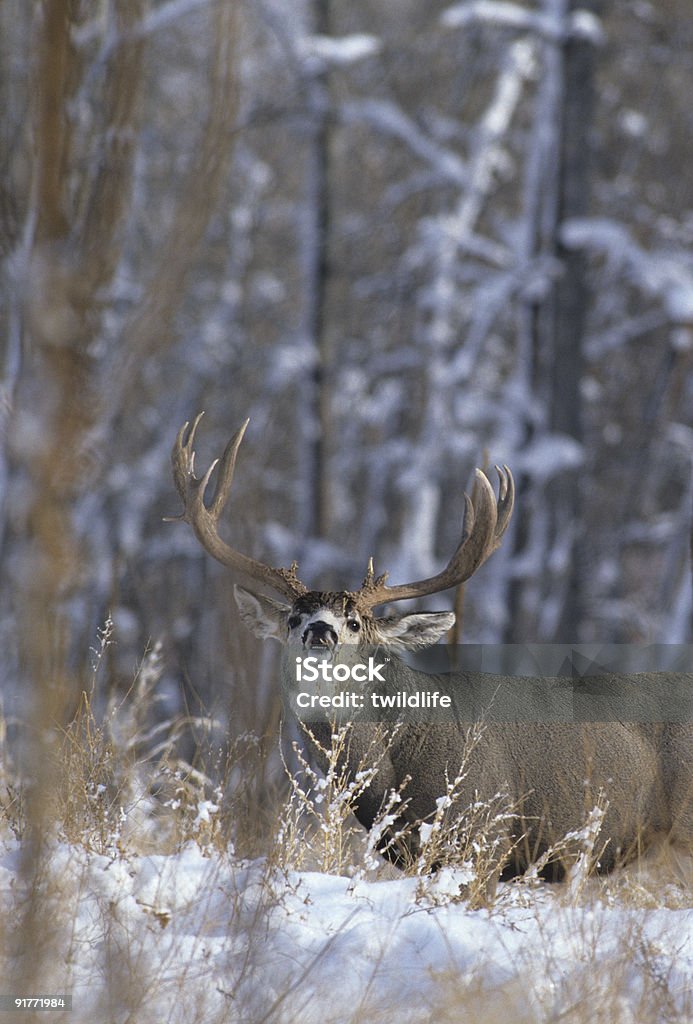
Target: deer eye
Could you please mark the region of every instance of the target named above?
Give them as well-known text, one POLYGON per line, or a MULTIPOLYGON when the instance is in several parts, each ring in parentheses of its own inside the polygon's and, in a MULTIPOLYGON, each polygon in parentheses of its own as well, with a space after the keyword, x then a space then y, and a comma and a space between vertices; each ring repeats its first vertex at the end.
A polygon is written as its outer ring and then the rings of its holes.
POLYGON ((288 629, 291 630, 295 628, 300 625, 301 619, 300 615, 291 615, 288 620, 288 629))
POLYGON ((348 629, 353 632, 357 632, 361 629, 361 624, 359 620, 355 619, 349 619, 346 624, 348 629))

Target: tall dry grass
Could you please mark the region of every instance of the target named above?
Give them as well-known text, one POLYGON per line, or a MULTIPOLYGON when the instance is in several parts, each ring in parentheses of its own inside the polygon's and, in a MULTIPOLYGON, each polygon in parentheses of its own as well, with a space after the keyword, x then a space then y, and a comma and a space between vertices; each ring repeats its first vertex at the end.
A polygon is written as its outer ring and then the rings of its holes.
MULTIPOLYGON (((686 1004, 676 967, 638 914, 655 908, 691 906, 686 888, 640 869, 597 880, 592 870, 601 853, 598 834, 609 796, 603 793, 581 827, 553 847, 521 880, 495 888, 496 875, 508 851, 498 845, 512 808, 504 794, 460 809, 457 801, 467 772, 467 757, 426 822, 407 821, 407 784, 387 798, 368 836, 353 817, 356 804, 371 783, 387 750, 388 736, 379 736, 354 777, 345 770, 349 728, 335 726, 329 747, 322 751, 326 771, 317 772, 299 741, 292 747, 296 765, 260 829, 250 799, 253 772, 262 768, 258 739, 248 734, 223 747, 204 740, 191 760, 181 754, 188 734, 215 736, 213 720, 198 716, 167 716, 160 691, 162 662, 158 644, 145 653, 128 692, 100 702, 96 696, 114 631, 107 621, 90 656, 89 682, 66 726, 32 738, 43 745, 44 771, 34 776, 26 767, 27 725, 0 723, 3 760, 0 779, 0 836, 4 849, 17 851, 19 897, 2 925, 2 962, 21 991, 64 991, 85 953, 79 918, 80 896, 88 899, 98 918, 99 968, 94 984, 91 1019, 147 1021, 156 999, 171 998, 171 974, 152 953, 184 909, 152 894, 139 908, 151 923, 150 931, 129 933, 128 917, 99 886, 94 864, 135 873, 145 856, 158 855, 161 873, 193 847, 210 863, 208 898, 211 927, 227 929, 231 947, 243 952, 228 960, 224 1010, 191 1006, 189 1021, 230 1019, 284 1021, 317 985, 330 942, 300 968, 281 992, 265 995, 263 948, 306 869, 352 877, 362 890, 370 880, 412 879, 407 915, 446 913, 491 915, 503 935, 503 923, 521 906, 534 941, 507 980, 492 981, 483 958, 461 977, 452 967, 454 951, 436 974, 435 1020, 453 1021, 469 1015, 489 1023, 512 1013, 518 1021, 566 1020, 582 1024, 607 1008, 611 1020, 625 1022, 634 1005, 639 1022, 683 1021, 686 1004), (604 913, 622 914, 629 925, 618 948, 610 948, 604 965, 604 913), (569 864, 568 883, 547 887, 538 871, 553 857, 569 864), (397 871, 383 861, 377 849, 393 845, 411 855, 397 871), (51 801, 36 799, 35 785, 51 776, 51 801), (565 976, 565 943, 575 949, 576 968, 565 976), (546 923, 554 918, 565 923, 558 949, 555 929, 546 923)), ((384 947, 371 963, 371 978, 354 1007, 335 1009, 332 1020, 360 1024, 389 1020, 379 989, 380 972, 392 969, 384 947)), ((185 1001, 186 963, 180 962, 180 998, 185 1001)), ((475 729, 468 736, 469 754, 481 736, 475 729)), ((432 1019, 412 1009, 412 1021, 432 1019)))

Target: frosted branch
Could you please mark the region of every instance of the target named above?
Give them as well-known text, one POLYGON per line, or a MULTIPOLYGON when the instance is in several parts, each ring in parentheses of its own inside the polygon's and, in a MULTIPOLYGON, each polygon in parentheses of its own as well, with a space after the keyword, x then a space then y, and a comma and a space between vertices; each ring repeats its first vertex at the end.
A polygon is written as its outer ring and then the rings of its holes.
POLYGON ((371 100, 362 100, 343 104, 340 109, 341 118, 347 123, 367 123, 378 130, 403 142, 415 154, 435 168, 440 177, 459 186, 465 185, 468 179, 468 169, 464 161, 450 150, 438 144, 419 128, 417 124, 393 103, 387 101, 371 100))
POLYGON ((522 94, 524 83, 533 75, 535 68, 535 48, 528 39, 517 40, 510 48, 507 63, 499 77, 494 96, 477 129, 479 144, 470 164, 468 187, 467 193, 460 205, 457 214, 459 238, 463 238, 473 230, 491 186, 496 169, 502 161, 500 141, 507 131, 522 94))
POLYGON ((564 222, 561 231, 561 239, 564 245, 571 249, 583 249, 604 254, 611 262, 623 268, 643 293, 661 301, 673 323, 693 323, 693 260, 687 252, 673 250, 648 252, 639 246, 625 226, 613 220, 602 218, 576 218, 564 222))
POLYGON ((298 56, 308 64, 308 69, 314 72, 321 71, 328 67, 336 67, 349 65, 379 53, 381 48, 381 42, 376 36, 365 34, 353 34, 348 36, 338 37, 315 35, 300 37, 297 41, 298 56))
POLYGON ((563 43, 571 39, 583 39, 598 45, 604 41, 604 34, 600 21, 593 13, 586 10, 576 10, 567 18, 556 16, 550 13, 539 13, 504 0, 473 0, 473 2, 454 5, 446 10, 441 16, 441 24, 447 28, 465 27, 480 22, 531 33, 553 42, 563 43))
MULTIPOLYGON (((150 35, 185 16, 203 7, 216 3, 218 0, 170 0, 148 14, 126 34, 128 39, 139 39, 150 35)), ((81 47, 87 45, 102 34, 103 28, 102 18, 96 18, 74 30, 72 36, 74 44, 81 47)), ((120 36, 111 41, 110 48, 123 41, 124 36, 120 36)))

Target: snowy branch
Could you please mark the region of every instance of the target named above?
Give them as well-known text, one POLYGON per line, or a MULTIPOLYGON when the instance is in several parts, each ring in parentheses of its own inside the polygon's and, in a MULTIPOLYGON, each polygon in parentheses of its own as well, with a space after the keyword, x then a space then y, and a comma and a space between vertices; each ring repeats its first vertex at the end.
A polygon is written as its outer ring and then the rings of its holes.
POLYGON ((460 205, 457 213, 459 237, 463 238, 472 231, 490 190, 495 171, 502 162, 501 140, 507 131, 520 100, 525 82, 533 75, 535 68, 535 48, 529 40, 522 39, 515 42, 509 49, 507 64, 499 77, 494 96, 477 129, 479 143, 470 167, 470 178, 466 195, 460 205))
POLYGON ((625 226, 615 221, 604 218, 581 218, 566 221, 562 226, 561 239, 564 245, 571 249, 584 249, 604 254, 611 262, 623 268, 633 281, 646 295, 659 299, 665 307, 671 322, 682 324, 693 323, 693 259, 688 252, 673 250, 667 251, 657 250, 648 252, 639 246, 625 226))
MULTIPOLYGON (((126 35, 130 39, 139 39, 144 38, 199 9, 214 4, 218 0, 170 0, 149 13, 126 35)), ((77 46, 85 46, 101 35, 103 31, 103 21, 100 17, 93 20, 74 30, 72 35, 73 41, 77 46)), ((124 40, 122 35, 110 41, 109 49, 113 48, 124 40)))
POLYGON ((306 62, 310 71, 318 73, 329 67, 337 67, 349 65, 380 52, 381 44, 377 37, 367 34, 353 34, 348 36, 334 37, 319 35, 304 36, 297 40, 297 49, 299 57, 306 62))
POLYGON ((440 145, 423 132, 419 126, 398 107, 394 103, 378 100, 360 100, 343 104, 340 109, 341 118, 348 123, 367 123, 379 130, 398 139, 408 146, 414 153, 433 167, 443 180, 448 180, 460 187, 467 183, 469 173, 466 163, 452 151, 440 145))
POLYGON ((599 19, 592 13, 586 10, 576 10, 568 17, 561 17, 551 13, 538 13, 505 0, 472 0, 472 2, 454 5, 446 10, 441 16, 441 23, 448 28, 457 28, 480 22, 531 32, 553 42, 561 43, 577 38, 589 41, 596 45, 601 44, 604 39, 604 33, 599 19))

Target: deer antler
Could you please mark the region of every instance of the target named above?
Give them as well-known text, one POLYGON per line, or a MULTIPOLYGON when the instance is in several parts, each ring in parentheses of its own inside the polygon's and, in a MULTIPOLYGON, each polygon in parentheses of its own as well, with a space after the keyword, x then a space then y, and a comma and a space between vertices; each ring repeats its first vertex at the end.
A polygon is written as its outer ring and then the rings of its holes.
POLYGON ((203 413, 199 413, 191 427, 187 421, 179 432, 171 454, 174 482, 184 505, 184 513, 175 517, 167 517, 167 521, 183 520, 191 525, 198 539, 207 552, 227 567, 238 570, 257 581, 265 584, 292 601, 308 591, 297 576, 297 563, 293 562, 290 568, 272 568, 233 549, 220 537, 217 529, 219 517, 225 506, 232 483, 237 453, 249 420, 245 422, 230 440, 221 459, 214 460, 200 480, 194 474, 194 452, 193 445, 195 433, 203 413), (205 504, 204 496, 212 474, 218 463, 219 467, 217 482, 210 506, 205 504))
POLYGON ((489 480, 481 470, 477 469, 473 500, 465 493, 465 508, 464 525, 460 543, 445 569, 436 575, 427 579, 391 587, 386 585, 388 573, 375 577, 372 558, 370 559, 366 575, 357 596, 358 605, 365 610, 386 603, 430 595, 458 585, 470 578, 473 574, 499 546, 512 514, 514 502, 514 480, 508 467, 496 468, 499 478, 499 496, 497 500, 489 480))

